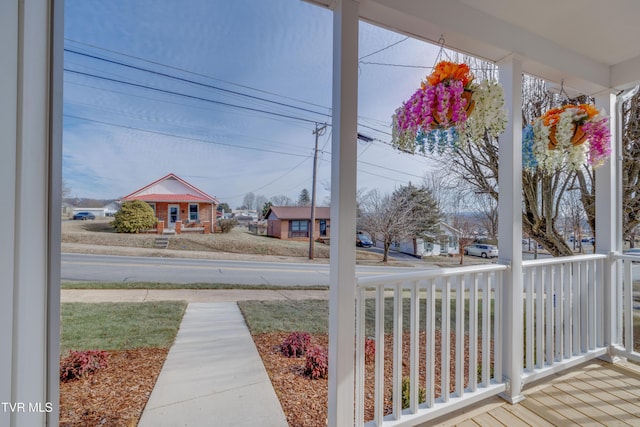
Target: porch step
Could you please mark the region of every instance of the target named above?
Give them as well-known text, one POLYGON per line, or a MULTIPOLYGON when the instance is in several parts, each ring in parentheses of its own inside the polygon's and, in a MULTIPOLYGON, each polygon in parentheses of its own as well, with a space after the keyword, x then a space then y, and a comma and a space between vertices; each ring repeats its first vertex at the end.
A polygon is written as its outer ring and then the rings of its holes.
POLYGON ((156 237, 155 242, 155 248, 160 249, 166 249, 168 246, 170 237, 167 235, 164 235, 156 237))

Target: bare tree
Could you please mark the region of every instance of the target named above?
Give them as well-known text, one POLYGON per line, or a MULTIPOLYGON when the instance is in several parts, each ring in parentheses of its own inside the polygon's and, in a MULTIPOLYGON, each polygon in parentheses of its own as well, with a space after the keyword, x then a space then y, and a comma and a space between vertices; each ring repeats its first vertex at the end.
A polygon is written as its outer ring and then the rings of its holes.
POLYGON ((383 262, 388 262, 388 253, 392 243, 415 238, 423 231, 427 223, 423 216, 425 204, 422 195, 416 197, 415 186, 401 188, 391 195, 383 195, 377 190, 370 191, 362 200, 362 213, 359 219, 359 228, 369 234, 375 240, 383 241, 383 262))
POLYGON ((267 202, 267 198, 263 195, 257 195, 255 199, 255 208, 258 212, 259 214, 267 202))
POLYGON ((572 248, 575 252, 576 246, 582 253, 582 233, 583 235, 582 224, 585 222, 586 218, 585 212, 582 204, 580 192, 575 190, 567 191, 564 196, 562 212, 563 216, 567 219, 572 231, 573 237, 572 248))
POLYGON ((474 213, 474 218, 477 224, 478 224, 486 231, 487 237, 491 240, 496 240, 498 233, 498 207, 497 200, 485 193, 480 193, 476 192, 473 197, 474 201, 474 205, 476 209, 474 213))
POLYGON ((242 208, 244 209, 248 209, 249 210, 254 209, 255 203, 255 195, 253 192, 249 192, 244 196, 243 200, 243 204, 242 208))
POLYGON ((287 196, 283 195, 278 195, 271 198, 271 201, 274 206, 293 206, 294 204, 293 200, 287 196))
POLYGON ((640 90, 627 101, 623 104, 622 115, 624 122, 624 128, 622 134, 622 148, 623 164, 622 169, 623 191, 623 229, 622 233, 625 240, 629 242, 630 247, 635 247, 636 238, 640 221, 640 90))
POLYGON ((475 240, 477 236, 475 233, 476 225, 473 219, 466 215, 461 214, 457 214, 452 217, 452 230, 458 242, 460 261, 460 265, 464 265, 465 248, 472 244, 475 240))

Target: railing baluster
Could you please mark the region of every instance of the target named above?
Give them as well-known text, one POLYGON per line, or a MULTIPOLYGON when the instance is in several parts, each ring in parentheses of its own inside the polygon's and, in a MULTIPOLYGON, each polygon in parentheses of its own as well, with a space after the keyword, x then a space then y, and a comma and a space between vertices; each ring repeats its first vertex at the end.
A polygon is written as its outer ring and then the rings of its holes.
POLYGON ((456 325, 455 329, 456 333, 456 343, 455 380, 455 396, 462 397, 464 392, 464 362, 465 350, 464 346, 465 328, 464 314, 465 312, 465 297, 464 286, 465 288, 464 276, 457 276, 456 297, 456 303, 455 307, 456 311, 456 325))
POLYGON ((534 293, 533 289, 535 268, 526 269, 525 276, 525 284, 526 298, 524 306, 525 306, 525 328, 526 332, 525 335, 526 340, 525 351, 526 351, 525 364, 527 370, 532 373, 535 368, 534 363, 534 314, 534 293))
POLYGON ((433 408, 435 400, 435 328, 436 324, 435 317, 436 312, 435 297, 435 286, 434 279, 429 279, 427 285, 427 294, 425 303, 426 323, 426 341, 425 345, 426 361, 426 403, 429 408, 433 408))
POLYGON ((450 397, 450 378, 449 374, 450 370, 450 345, 451 341, 450 336, 450 312, 451 298, 450 293, 451 281, 450 277, 446 277, 442 292, 441 327, 441 382, 441 397, 444 402, 448 402, 450 397))
POLYGON ((355 426, 361 426, 364 424, 364 398, 365 358, 364 348, 366 336, 365 327, 365 288, 359 288, 356 293, 356 356, 357 356, 355 369, 356 369, 355 416, 355 426))
POLYGON ((580 344, 579 349, 582 354, 587 351, 588 331, 588 292, 587 287, 588 273, 587 264, 584 262, 580 262, 580 294, 581 292, 580 301, 580 344))
POLYGON ((396 283, 394 287, 393 324, 393 415, 396 420, 401 419, 402 405, 402 365, 403 319, 402 313, 403 309, 403 296, 401 283, 396 283))
POLYGON ((633 305, 633 296, 632 291, 633 287, 632 272, 633 263, 631 261, 625 260, 624 264, 623 295, 623 307, 622 311, 624 314, 624 341, 625 347, 628 352, 633 352, 634 348, 633 331, 634 316, 633 305))
POLYGON ((572 320, 572 311, 573 291, 571 286, 572 282, 572 274, 573 264, 568 263, 564 265, 563 277, 564 291, 563 311, 564 311, 563 327, 564 333, 564 358, 569 359, 572 354, 573 331, 572 320))
POLYGON ((420 309, 418 289, 416 281, 412 281, 410 289, 411 294, 410 307, 410 386, 410 409, 411 413, 416 413, 418 408, 418 392, 420 383, 419 380, 419 321, 420 309))
POLYGON ((554 330, 555 336, 555 342, 554 361, 561 362, 563 355, 563 323, 564 319, 563 314, 563 303, 564 295, 563 291, 564 287, 563 276, 563 264, 560 264, 554 267, 554 310, 555 326, 554 330))
POLYGON ((376 352, 375 361, 375 408, 374 421, 377 426, 381 426, 383 421, 384 413, 384 364, 385 360, 384 353, 384 318, 385 314, 384 299, 384 286, 378 286, 376 294, 375 321, 376 352))
POLYGON ((536 367, 541 370, 544 366, 544 310, 544 283, 546 280, 544 267, 537 267, 536 273, 539 274, 540 280, 536 280, 536 323, 536 367))
POLYGON ((487 273, 484 277, 482 284, 482 347, 482 376, 481 380, 484 387, 488 387, 490 377, 491 355, 490 349, 492 333, 491 316, 491 304, 490 273, 487 273))
POLYGON ((554 339, 553 335, 554 317, 554 312, 553 308, 555 295, 552 271, 553 266, 545 266, 545 278, 546 276, 545 287, 546 306, 545 315, 545 338, 546 360, 546 365, 553 365, 554 361, 553 353, 554 351, 554 339))
POLYGON ((469 356, 468 387, 471 392, 475 392, 477 389, 478 341, 478 327, 477 329, 478 317, 477 311, 478 303, 478 278, 479 274, 472 274, 469 283, 469 356))
POLYGON ((572 287, 573 295, 573 300, 572 307, 573 315, 572 324, 573 328, 572 333, 573 340, 572 347, 572 355, 578 355, 581 349, 580 342, 580 315, 581 303, 580 280, 581 272, 579 263, 572 263, 573 274, 572 281, 577 285, 572 287))
MULTIPOLYGON (((606 264, 604 260, 598 260, 597 265, 597 276, 596 280, 597 286, 596 301, 600 302, 598 304, 596 326, 597 330, 596 337, 596 346, 599 347, 603 346, 604 344, 605 312, 610 313, 610 309, 605 311, 604 306, 605 297, 604 280, 604 269, 606 264)), ((611 265, 615 265, 612 262, 611 265)))
POLYGON ((491 275, 491 289, 493 290, 494 298, 494 326, 493 324, 494 331, 493 335, 494 339, 494 374, 492 379, 496 378, 500 381, 502 381, 503 375, 502 369, 503 365, 502 338, 502 314, 499 308, 502 307, 502 302, 503 294, 501 290, 502 286, 502 275, 497 275, 493 272, 491 275))
POLYGON ((588 350, 593 350, 596 346, 596 290, 595 286, 596 274, 596 261, 594 260, 588 262, 589 267, 588 286, 588 336, 588 350))

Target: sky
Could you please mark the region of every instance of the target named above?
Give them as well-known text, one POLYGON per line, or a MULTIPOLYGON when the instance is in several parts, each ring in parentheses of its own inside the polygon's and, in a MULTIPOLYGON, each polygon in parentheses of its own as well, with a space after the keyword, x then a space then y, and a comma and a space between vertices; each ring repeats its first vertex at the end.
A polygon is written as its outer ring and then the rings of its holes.
MULTIPOLYGON (((318 138, 317 204, 328 204, 330 191, 332 59, 332 12, 299 0, 192 0, 179 2, 172 0, 65 0, 63 178, 73 198, 118 199, 172 172, 233 208, 240 207, 247 192, 268 199, 283 195, 296 201, 303 189, 311 190, 316 123, 329 123, 326 132, 318 138)), ((358 142, 358 188, 365 192, 374 189, 387 193, 408 182, 419 183, 432 168, 428 159, 399 152, 390 146, 391 115, 430 72, 439 48, 363 22, 360 22, 358 132, 374 139, 370 142, 358 142)))

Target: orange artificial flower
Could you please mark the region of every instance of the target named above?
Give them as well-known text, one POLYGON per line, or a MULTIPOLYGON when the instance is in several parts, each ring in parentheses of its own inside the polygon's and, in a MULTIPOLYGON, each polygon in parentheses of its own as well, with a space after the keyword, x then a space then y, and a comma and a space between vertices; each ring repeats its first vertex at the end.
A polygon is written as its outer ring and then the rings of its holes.
POLYGON ((433 72, 431 74, 427 79, 429 85, 434 86, 447 80, 460 80, 465 88, 473 79, 473 77, 467 64, 459 64, 447 61, 440 61, 434 68, 433 72))
POLYGON ((550 126, 555 125, 559 122, 561 113, 565 111, 570 108, 576 108, 580 110, 589 117, 588 119, 595 117, 599 112, 593 105, 589 104, 585 104, 575 105, 570 104, 558 108, 554 108, 548 111, 542 116, 543 124, 546 126, 550 126))
POLYGON ((589 104, 581 104, 577 106, 579 107, 578 108, 585 112, 585 114, 587 114, 589 119, 593 118, 594 117, 599 114, 599 111, 593 105, 589 104))

